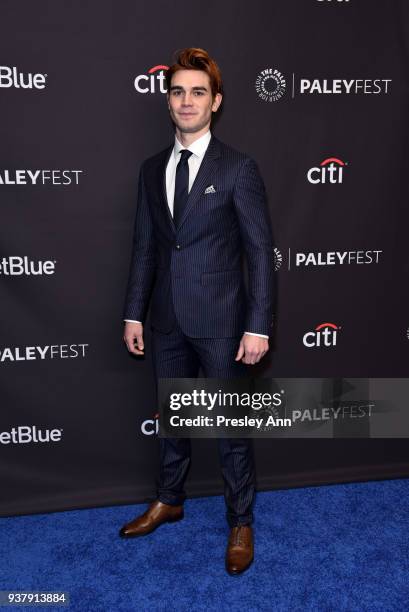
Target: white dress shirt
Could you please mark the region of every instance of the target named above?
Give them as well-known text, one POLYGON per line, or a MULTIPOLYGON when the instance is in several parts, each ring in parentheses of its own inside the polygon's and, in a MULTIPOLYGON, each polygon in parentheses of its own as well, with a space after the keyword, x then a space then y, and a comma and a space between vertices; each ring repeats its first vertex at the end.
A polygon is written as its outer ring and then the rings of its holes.
MULTIPOLYGON (((188 191, 189 193, 197 174, 211 138, 211 131, 209 130, 187 147, 183 146, 175 135, 175 140, 174 147, 166 168, 166 186, 168 205, 173 218, 174 208, 174 196, 175 186, 176 168, 180 158, 180 151, 186 148, 193 153, 188 159, 189 171, 189 180, 188 191)), ((269 336, 252 332, 246 332, 246 334, 262 337, 268 339, 269 336)), ((140 322, 140 321, 125 319, 125 321, 134 322, 140 322)))

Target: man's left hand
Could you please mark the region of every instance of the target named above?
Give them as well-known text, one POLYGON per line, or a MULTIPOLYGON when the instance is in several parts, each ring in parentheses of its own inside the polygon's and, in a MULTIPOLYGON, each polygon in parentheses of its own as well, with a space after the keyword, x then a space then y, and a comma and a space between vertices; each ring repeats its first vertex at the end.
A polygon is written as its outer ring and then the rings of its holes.
POLYGON ((243 334, 235 360, 237 361, 241 361, 246 364, 253 365, 259 362, 264 355, 268 352, 269 348, 268 339, 257 336, 247 334, 243 334))

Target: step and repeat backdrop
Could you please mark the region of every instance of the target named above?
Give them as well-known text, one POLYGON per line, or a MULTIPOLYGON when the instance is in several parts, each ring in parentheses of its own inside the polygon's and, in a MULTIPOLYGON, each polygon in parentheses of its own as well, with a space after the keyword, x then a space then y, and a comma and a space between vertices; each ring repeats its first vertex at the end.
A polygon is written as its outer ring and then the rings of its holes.
MULTIPOLYGON (((151 364, 149 322, 146 326, 146 357, 129 356, 123 341, 122 311, 131 253, 139 168, 143 160, 171 144, 174 131, 167 112, 164 72, 173 61, 175 50, 190 46, 203 47, 217 60, 223 75, 225 92, 223 107, 212 127, 216 137, 256 159, 267 188, 275 245, 270 264, 276 269, 277 298, 272 349, 256 372, 263 377, 407 377, 409 349, 409 307, 407 238, 409 217, 409 6, 406 0, 235 0, 198 2, 184 7, 160 0, 153 6, 146 2, 4 0, 0 8, 0 292, 0 512, 2 516, 143 501, 154 496, 158 442, 157 405, 151 364)), ((335 438, 331 439, 264 439, 255 441, 259 489, 409 475, 409 445, 406 439, 335 438)), ((215 440, 195 440, 187 489, 190 496, 223 492, 215 440)))

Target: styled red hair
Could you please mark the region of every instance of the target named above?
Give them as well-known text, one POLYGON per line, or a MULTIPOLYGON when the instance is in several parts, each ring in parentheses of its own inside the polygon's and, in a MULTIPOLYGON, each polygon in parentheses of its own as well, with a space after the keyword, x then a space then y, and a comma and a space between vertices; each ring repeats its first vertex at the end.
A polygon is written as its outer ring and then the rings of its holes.
POLYGON ((171 81, 172 77, 177 71, 182 69, 197 70, 201 70, 207 73, 209 77, 212 95, 213 99, 217 93, 223 94, 223 88, 221 74, 220 70, 217 64, 204 49, 198 48, 186 48, 175 53, 176 61, 165 73, 167 88, 170 92, 171 81))

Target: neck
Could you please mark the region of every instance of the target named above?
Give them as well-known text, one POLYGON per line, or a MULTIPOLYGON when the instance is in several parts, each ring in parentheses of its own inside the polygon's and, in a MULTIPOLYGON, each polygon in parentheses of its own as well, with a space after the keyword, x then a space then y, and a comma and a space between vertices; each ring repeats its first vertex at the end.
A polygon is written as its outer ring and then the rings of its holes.
POLYGON ((210 123, 204 127, 200 130, 196 132, 190 133, 192 132, 184 132, 180 131, 178 127, 176 127, 175 132, 176 136, 180 142, 184 147, 188 147, 195 141, 202 136, 208 131, 210 127, 210 123))

